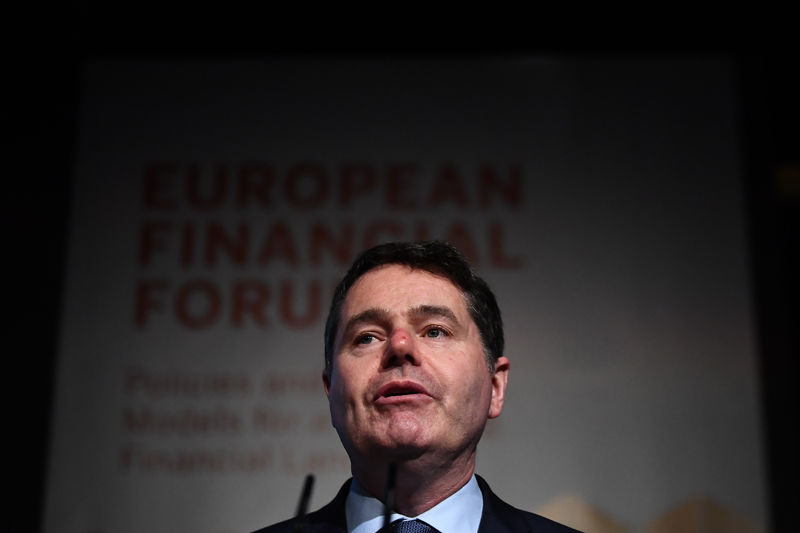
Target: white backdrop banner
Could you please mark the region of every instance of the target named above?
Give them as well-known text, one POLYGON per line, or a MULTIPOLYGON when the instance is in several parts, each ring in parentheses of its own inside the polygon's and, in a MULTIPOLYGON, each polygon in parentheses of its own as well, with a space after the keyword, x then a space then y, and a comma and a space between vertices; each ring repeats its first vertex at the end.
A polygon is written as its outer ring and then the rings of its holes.
POLYGON ((511 371, 506 410, 489 425, 479 450, 478 470, 509 503, 594 531, 697 531, 696 514, 710 516, 727 531, 762 531, 767 524, 753 320, 749 294, 737 113, 730 64, 718 60, 637 61, 496 58, 475 60, 94 61, 85 70, 72 204, 45 524, 46 533, 246 532, 293 515, 305 473, 318 477, 311 508, 325 504, 349 475, 349 463, 330 424, 322 382, 322 332, 332 289, 360 249, 388 240, 448 239, 461 249, 493 287, 504 314, 511 371))

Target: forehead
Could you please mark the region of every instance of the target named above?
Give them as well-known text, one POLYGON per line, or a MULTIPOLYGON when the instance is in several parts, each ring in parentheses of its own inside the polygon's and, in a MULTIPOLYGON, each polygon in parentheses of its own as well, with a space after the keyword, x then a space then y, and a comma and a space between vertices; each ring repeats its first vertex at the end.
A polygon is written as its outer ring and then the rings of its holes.
POLYGON ((378 267, 367 272, 358 279, 349 290, 342 306, 341 317, 345 319, 366 309, 373 308, 400 311, 424 304, 445 305, 458 315, 467 315, 466 303, 462 290, 446 277, 423 270, 417 269, 404 265, 391 264, 378 267))

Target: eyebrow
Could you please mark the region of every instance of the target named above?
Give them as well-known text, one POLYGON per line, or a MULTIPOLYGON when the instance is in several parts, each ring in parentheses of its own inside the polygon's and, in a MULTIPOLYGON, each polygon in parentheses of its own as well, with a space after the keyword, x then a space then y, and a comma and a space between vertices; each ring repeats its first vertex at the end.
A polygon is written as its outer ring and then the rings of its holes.
POLYGON ((355 315, 348 320, 342 330, 343 333, 346 337, 354 328, 363 323, 375 323, 384 326, 391 322, 389 310, 377 308, 370 308, 355 315))
MULTIPOLYGON (((346 323, 342 331, 345 336, 349 335, 351 331, 361 324, 366 323, 370 323, 377 324, 383 327, 388 327, 391 322, 391 315, 388 310, 380 308, 369 308, 351 317, 346 323)), ((411 320, 419 320, 432 317, 440 317, 448 319, 457 324, 460 324, 454 312, 449 308, 445 306, 427 305, 420 305, 410 308, 406 313, 411 320)))
POLYGON ((456 316, 452 310, 445 306, 425 305, 422 305, 411 308, 408 312, 409 318, 419 319, 432 317, 436 316, 448 319, 456 323, 459 322, 456 316))

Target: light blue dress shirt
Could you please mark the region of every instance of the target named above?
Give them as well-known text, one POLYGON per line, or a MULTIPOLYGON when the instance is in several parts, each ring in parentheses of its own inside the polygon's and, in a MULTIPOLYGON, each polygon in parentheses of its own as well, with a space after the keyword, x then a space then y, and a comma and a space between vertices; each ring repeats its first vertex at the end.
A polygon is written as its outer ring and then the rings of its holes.
MULTIPOLYGON (((391 516, 391 522, 400 518, 419 519, 424 521, 443 533, 477 533, 482 515, 483 501, 482 495, 474 474, 467 483, 455 493, 432 508, 415 517, 409 517, 393 512, 391 516)), ((346 502, 345 508, 348 533, 376 533, 383 525, 383 503, 367 494, 365 490, 353 479, 346 502)))

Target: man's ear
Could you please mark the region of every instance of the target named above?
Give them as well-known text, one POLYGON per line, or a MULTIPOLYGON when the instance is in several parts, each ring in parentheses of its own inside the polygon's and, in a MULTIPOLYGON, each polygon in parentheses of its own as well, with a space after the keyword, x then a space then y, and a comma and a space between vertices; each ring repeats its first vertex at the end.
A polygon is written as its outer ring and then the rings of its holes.
POLYGON ((503 406, 505 393, 507 386, 510 363, 506 357, 502 356, 497 359, 494 365, 494 370, 491 378, 492 388, 492 395, 488 415, 489 418, 494 418, 500 415, 503 406))
POLYGON ((327 370, 323 370, 322 375, 322 379, 326 395, 327 396, 329 397, 330 391, 330 381, 327 370))

